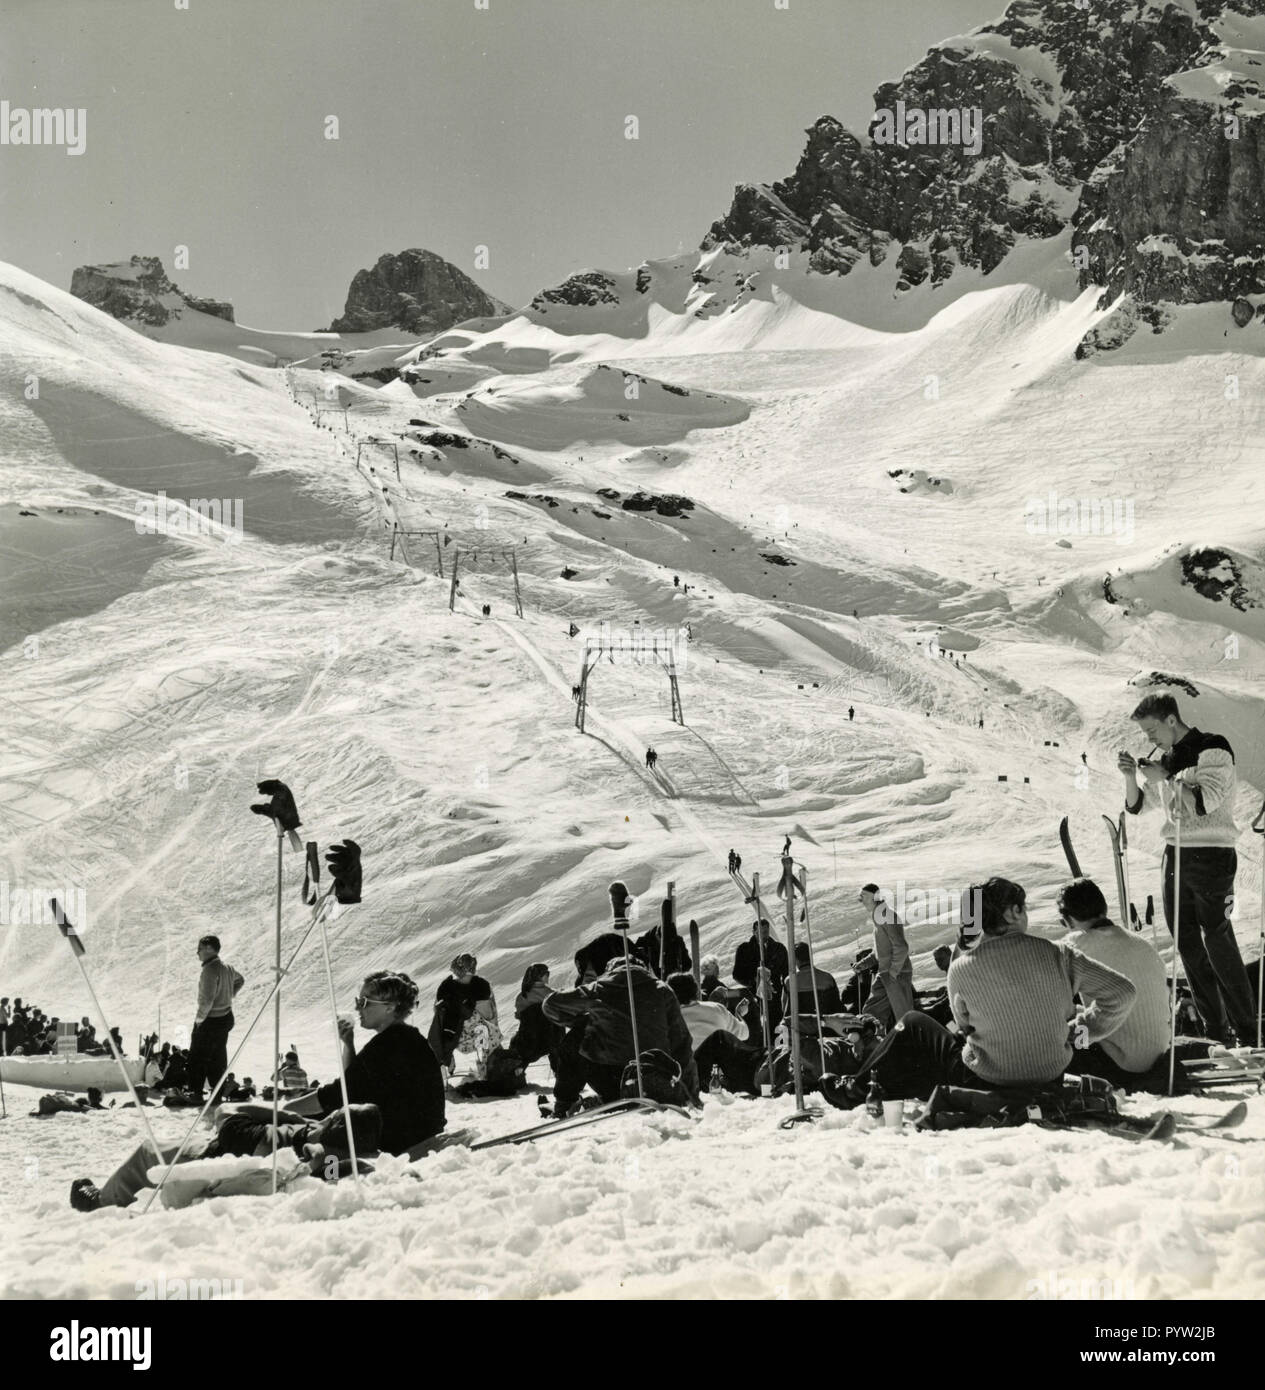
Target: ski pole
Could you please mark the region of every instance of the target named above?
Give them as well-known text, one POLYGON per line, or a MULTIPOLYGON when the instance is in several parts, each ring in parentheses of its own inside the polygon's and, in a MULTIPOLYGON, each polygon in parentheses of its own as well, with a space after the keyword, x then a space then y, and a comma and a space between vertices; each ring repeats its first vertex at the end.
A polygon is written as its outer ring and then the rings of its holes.
MULTIPOLYGON (((321 941, 326 973, 331 1014, 335 1027, 335 1037, 342 1105, 346 1125, 348 1148, 354 1182, 359 1189, 360 1183, 351 1112, 347 1088, 341 1037, 339 1036, 337 1009, 326 925, 323 914, 320 920, 321 941)), ((276 1123, 274 1118, 273 1137, 273 1181, 275 1192, 276 1174, 276 1123)), ((274 1115, 277 1090, 274 1086, 274 1115)))
POLYGON ((774 1061, 770 1001, 772 986, 771 974, 767 970, 763 935, 761 929, 764 917, 759 890, 759 872, 752 872, 752 898, 757 916, 756 930, 760 970, 759 985, 762 1019, 766 1045, 766 1052, 769 1075, 770 1095, 772 1095, 774 1084, 774 1061))
MULTIPOLYGON (((149 1210, 200 1124, 214 1102, 214 1097, 219 1088, 217 1083, 181 1142, 156 1188, 151 1194, 144 1209, 138 1214, 143 1215, 149 1210)), ((281 973, 286 974, 290 970, 310 935, 317 925, 327 906, 333 891, 333 885, 322 895, 315 906, 312 919, 281 973)), ((226 1067, 225 1075, 232 1070, 256 1027, 272 1002, 280 983, 279 978, 272 986, 226 1067)))
POLYGON ((795 955, 794 913, 795 903, 795 882, 788 838, 787 852, 783 857, 784 881, 786 892, 786 920, 788 967, 788 999, 790 1014, 792 1068, 797 1112, 804 1112, 801 1066, 801 1042, 799 1031, 798 990, 795 985, 794 971, 795 955))
MULTIPOLYGON (((274 997, 274 1056, 279 1055, 281 1027, 281 967, 283 863, 284 831, 279 820, 273 822, 276 829, 276 878, 274 946, 274 979, 276 986, 274 997)), ((272 1195, 276 1196, 278 1180, 277 1162, 278 1158, 277 1131, 279 1120, 279 1069, 274 1069, 272 1093, 271 1184, 272 1195)))
POLYGON ((824 1037, 824 1029, 816 976, 815 957, 811 927, 807 885, 808 877, 806 865, 800 867, 804 905, 803 913, 809 956, 810 974, 819 1042, 819 1054, 823 1071, 825 1061, 823 1041, 824 1037))
POLYGON ((1256 1000, 1256 1046, 1258 1050, 1262 1048, 1262 988, 1265 984, 1265 801, 1250 828, 1262 836, 1262 868, 1260 898, 1260 918, 1258 944, 1258 984, 1256 1000))
POLYGON ((81 940, 55 897, 49 901, 55 921, 70 946, 99 1019, 103 1026, 105 1040, 114 1059, 117 1063, 150 1143, 154 1148, 157 1160, 161 1162, 161 1152, 129 1072, 120 1054, 102 1007, 83 963, 83 957, 86 952, 81 940))
POLYGON ((1168 1092, 1170 1097, 1174 1094, 1175 1074, 1175 1052, 1177 1021, 1177 971, 1180 947, 1181 861, 1181 785, 1174 782, 1173 820, 1174 824, 1173 869, 1173 913, 1172 982, 1170 1032, 1170 1058, 1168 1092))
POLYGON ((614 931, 623 934, 625 948, 624 965, 630 1012, 630 1019, 633 1042, 638 1100, 645 1101, 640 1048, 631 971, 631 958, 629 953, 628 934, 630 927, 628 912, 629 895, 626 886, 621 882, 612 882, 609 889, 612 905, 614 931))

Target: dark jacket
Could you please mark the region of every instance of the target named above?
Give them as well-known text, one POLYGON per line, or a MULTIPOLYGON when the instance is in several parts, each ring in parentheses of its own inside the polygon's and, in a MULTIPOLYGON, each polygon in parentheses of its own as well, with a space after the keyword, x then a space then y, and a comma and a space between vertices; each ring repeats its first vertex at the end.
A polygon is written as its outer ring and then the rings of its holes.
MULTIPOLYGON (((733 977, 736 982, 752 989, 756 987, 757 973, 760 962, 760 949, 757 937, 754 932, 750 939, 742 943, 737 949, 734 960, 733 977)), ((764 944, 765 962, 771 973, 774 999, 778 997, 789 972, 786 947, 771 935, 764 944)))
POLYGON ((798 1009, 801 1015, 814 1014, 815 1008, 813 989, 813 976, 816 976, 817 996, 823 1015, 842 1012, 841 996, 835 978, 822 969, 815 967, 811 970, 802 967, 783 987, 782 1006, 784 1014, 790 1014, 789 990, 794 985, 798 998, 798 1009))
MULTIPOLYGON (((606 1065, 622 1065, 634 1060, 635 1055, 629 1009, 628 986, 622 966, 605 973, 590 985, 550 995, 542 1007, 546 1019, 568 1027, 584 1017, 587 1021, 580 1053, 591 1062, 606 1065)), ((628 967, 631 973, 639 1044, 643 1053, 650 1049, 662 1049, 686 1070, 693 1065, 692 1039, 672 990, 638 963, 628 967)))
POLYGON ((660 976, 661 927, 657 925, 635 942, 635 948, 655 976, 666 978, 666 974, 690 972, 692 959, 683 939, 674 928, 667 938, 667 968, 664 975, 660 976))

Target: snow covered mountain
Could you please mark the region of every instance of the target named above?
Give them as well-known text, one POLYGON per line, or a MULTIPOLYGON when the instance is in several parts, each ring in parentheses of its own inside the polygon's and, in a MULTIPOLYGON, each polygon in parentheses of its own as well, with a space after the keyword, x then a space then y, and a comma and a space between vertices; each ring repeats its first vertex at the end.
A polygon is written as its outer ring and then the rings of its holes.
MULTIPOLYGON (((1034 933, 1061 936, 1052 897, 1068 876, 1055 828, 1067 814, 1082 864, 1115 896, 1102 817, 1120 808, 1116 750, 1140 743, 1127 714, 1145 689, 1173 690, 1190 722, 1228 736, 1236 752, 1240 862, 1234 922, 1245 956, 1253 955, 1263 887, 1259 844, 1246 828, 1265 794, 1265 468, 1265 369, 1255 305, 1253 67, 1261 3, 1020 0, 997 23, 937 46, 878 103, 984 108, 980 156, 893 147, 819 120, 790 179, 742 189, 699 251, 571 277, 519 311, 471 318, 436 333, 266 334, 180 303, 163 323, 117 318, 14 267, 0 264, 0 981, 64 1017, 86 1008, 64 940, 38 910, 52 892, 76 903, 98 994, 125 1034, 188 1027, 196 936, 214 930, 247 983, 238 1005, 243 1032, 271 982, 275 841, 250 807, 258 779, 281 776, 295 788, 306 837, 363 845, 366 900, 334 919, 330 945, 339 1008, 371 969, 406 969, 429 1001, 456 951, 473 950, 506 1016, 526 965, 545 960, 564 984, 575 948, 609 921, 608 882, 628 882, 646 927, 668 883, 726 972, 751 918, 724 871, 730 847, 768 880, 785 834, 808 869, 818 963, 842 977, 871 930, 856 889, 870 879, 910 900, 942 903, 994 872, 1026 885, 1034 933), (586 733, 574 725, 583 635, 614 631, 676 641, 684 724, 674 723, 662 667, 604 659, 591 671, 586 733), (515 616, 512 545, 524 603, 515 616)), ((775 1103, 710 1107, 688 1142, 639 1124, 588 1146, 445 1153, 360 1199, 346 1183, 267 1204, 240 1221, 221 1202, 164 1217, 162 1260, 244 1258, 262 1294, 695 1293, 1022 1298, 1106 1271, 1138 1297, 1246 1297, 1263 1291, 1260 1184, 1210 1138, 1108 1156, 1109 1136, 1041 1133, 868 1137, 862 1111, 778 1132, 775 1103), (349 1257, 347 1233, 401 1249, 377 1264, 349 1257)), ((22 1131, 0 1134, 0 1200, 14 1210, 10 1286, 25 1292, 123 1292, 155 1262, 154 1223, 73 1219, 64 1185, 130 1139, 130 1116, 117 1110, 77 1150, 40 1153, 42 1187, 26 1183, 22 1131), (64 1251, 92 1243, 96 1285, 64 1251)), ((284 983, 285 1036, 322 1081, 336 1065, 321 953, 309 945, 284 983)), ((939 909, 907 917, 916 985, 940 983, 932 952, 954 932, 939 909)), ((1159 828, 1152 817, 1130 826, 1133 899, 1159 894, 1159 828)), ((302 937, 301 857, 284 857, 285 947, 302 937)), ((268 1073, 271 1037, 255 1035, 236 1071, 268 1073)), ((452 1108, 452 1125, 486 1126, 489 1107, 452 1108)))
POLYGON ((832 286, 862 269, 876 268, 887 296, 941 290, 965 274, 994 281, 1025 243, 1044 242, 1073 259, 1081 287, 1101 289, 1099 307, 1115 313, 1076 347, 1083 353, 1118 345, 1143 322, 1160 332, 1182 304, 1222 302, 1226 328, 1265 318, 1265 169, 1260 79, 1265 68, 1265 9, 1260 0, 1109 0, 1082 7, 1067 0, 1014 0, 1000 20, 942 42, 897 80, 878 88, 870 131, 858 137, 827 114, 813 124, 797 168, 783 181, 739 185, 729 212, 712 224, 696 257, 644 264, 629 276, 587 269, 531 301, 536 322, 601 331, 639 300, 707 319, 778 292, 850 317, 853 299, 832 286))

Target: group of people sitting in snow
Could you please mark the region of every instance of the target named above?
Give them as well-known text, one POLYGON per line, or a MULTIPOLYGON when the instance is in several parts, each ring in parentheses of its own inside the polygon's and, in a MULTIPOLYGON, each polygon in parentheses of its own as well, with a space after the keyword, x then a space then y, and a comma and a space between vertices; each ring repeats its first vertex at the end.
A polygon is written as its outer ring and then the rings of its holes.
MULTIPOLYGON (((49 1017, 38 1006, 28 1005, 19 997, 14 998, 11 1005, 8 996, 0 999, 0 1055, 29 1056, 57 1054, 60 1018, 56 1016, 49 1017)), ((108 1055, 109 1049, 105 1041, 98 1042, 95 1028, 85 1016, 75 1027, 75 1052, 87 1055, 108 1055)), ((118 1029, 112 1029, 112 1036, 121 1055, 124 1050, 118 1029)))
MULTIPOLYGON (((587 1086, 604 1102, 628 1095, 635 1033, 644 1065, 662 1064, 671 1098, 697 1105, 708 1082, 738 1093, 789 1088, 791 996, 799 1008, 803 1080, 840 1109, 861 1104, 872 1077, 887 1097, 926 1100, 940 1083, 987 1090, 1053 1084, 1069 1072, 1099 1076, 1122 1089, 1166 1090, 1170 1000, 1165 965, 1149 941, 1114 924, 1099 886, 1087 879, 1072 880, 1058 894, 1057 911, 1070 936, 1061 943, 1029 935, 1025 890, 1009 880, 994 876, 970 891, 975 907, 954 945, 937 947, 934 960, 948 973, 946 989, 916 994, 903 926, 870 883, 860 892, 875 925, 874 946, 859 953, 846 986, 812 963, 806 942, 796 946, 796 970, 762 918, 735 953, 731 982, 722 981, 717 957, 703 957, 696 980, 683 942, 673 932, 663 944, 656 929, 636 942, 614 931, 600 935, 576 952, 574 987, 555 991, 546 962, 529 966, 514 1004, 517 1032, 503 1043, 493 991, 471 954, 459 955, 439 989, 427 1037, 407 1021, 418 1003, 418 986, 403 972, 377 971, 366 978, 355 1004, 360 1026, 374 1035, 358 1053, 350 1020, 338 1024, 358 1159, 381 1152, 416 1157, 433 1148, 446 1123, 446 1086, 457 1051, 474 1055, 474 1075, 457 1093, 510 1095, 524 1089, 526 1067, 546 1057, 554 1073, 554 1117, 574 1113, 587 1086), (773 1071, 769 1071, 765 1029, 774 1043, 773 1071)), ((327 1177, 344 1173, 349 1147, 338 1080, 285 1100, 277 1140, 311 1171, 327 1177)), ((220 1106, 214 1135, 191 1146, 182 1158, 271 1153, 271 1107, 247 1104, 220 1106)), ((175 1152, 141 1145, 101 1188, 82 1178, 72 1188, 72 1204, 82 1210, 130 1203, 148 1182, 146 1171, 175 1152)), ((1207 1044, 1184 1044, 1187 1056, 1206 1052, 1207 1044)))

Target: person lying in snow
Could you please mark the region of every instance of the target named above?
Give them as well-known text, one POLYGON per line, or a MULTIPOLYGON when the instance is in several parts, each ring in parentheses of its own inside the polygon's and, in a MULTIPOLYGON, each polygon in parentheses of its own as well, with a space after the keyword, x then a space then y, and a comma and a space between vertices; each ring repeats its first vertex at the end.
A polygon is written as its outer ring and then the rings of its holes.
POLYGON ((1075 1040, 1091 1044, 1111 1035, 1125 1022, 1137 994, 1133 982, 1074 948, 1027 935, 1026 893, 1021 886, 997 876, 971 891, 979 905, 980 939, 970 952, 958 956, 949 967, 948 990, 957 1036, 918 1011, 906 1013, 855 1075, 843 1078, 826 1073, 819 1081, 823 1096, 837 1108, 848 1109, 863 1102, 871 1072, 889 1099, 927 1099, 938 1084, 980 1089, 1058 1084, 1072 1059, 1075 1040), (1076 994, 1095 1001, 1094 1009, 1074 1004, 1076 994))
MULTIPOLYGON (((259 1170, 270 1179, 272 1139, 271 1109, 259 1106, 234 1107, 219 1106, 215 1134, 193 1140, 179 1157, 177 1166, 208 1158, 255 1155, 269 1160, 259 1170)), ((147 1139, 136 1149, 99 1189, 87 1176, 72 1182, 69 1202, 74 1209, 88 1213, 102 1207, 131 1205, 140 1191, 154 1185, 149 1181, 148 1170, 174 1160, 179 1144, 162 1145, 157 1152, 147 1139)), ((350 1168, 328 1160, 349 1158, 345 1117, 341 1112, 318 1122, 306 1122, 283 1111, 288 1120, 277 1125, 278 1151, 289 1150, 305 1161, 309 1174, 335 1179, 349 1174, 350 1168)), ((351 1109, 358 1164, 378 1152, 382 1127, 381 1114, 374 1105, 353 1105, 351 1109)))
POLYGON ((609 956, 585 947, 585 967, 598 972, 593 980, 569 992, 554 992, 543 1004, 544 1017, 571 1030, 556 1051, 558 1069, 555 1096, 555 1115, 564 1117, 578 1101, 586 1082, 604 1102, 618 1099, 625 1067, 636 1060, 625 971, 631 976, 639 1044, 642 1052, 662 1050, 681 1068, 681 1082, 690 1096, 697 1094, 698 1085, 690 1033, 672 990, 641 964, 624 956, 625 944, 616 933, 598 940, 608 943, 609 956))

